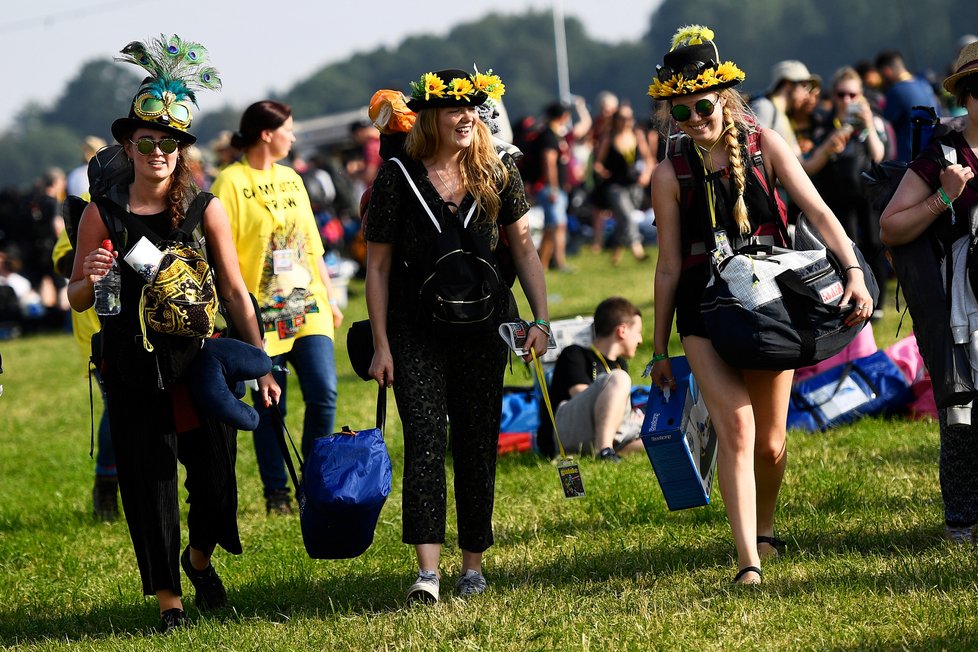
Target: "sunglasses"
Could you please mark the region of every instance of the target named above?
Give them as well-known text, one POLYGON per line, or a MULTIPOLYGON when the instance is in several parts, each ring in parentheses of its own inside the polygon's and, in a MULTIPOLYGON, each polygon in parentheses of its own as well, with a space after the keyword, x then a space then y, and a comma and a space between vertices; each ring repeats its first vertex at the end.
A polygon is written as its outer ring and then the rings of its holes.
POLYGON ((854 92, 836 91, 835 94, 837 98, 842 99, 855 99, 859 94, 854 92))
POLYGON ((134 145, 139 153, 143 155, 149 155, 153 153, 157 146, 163 154, 171 154, 177 150, 179 143, 175 138, 165 138, 157 140, 148 137, 144 137, 134 141, 130 139, 130 143, 134 145))
POLYGON ((711 116, 714 111, 716 106, 716 101, 704 98, 697 101, 692 110, 688 105, 676 104, 670 109, 670 113, 674 120, 678 122, 685 122, 691 118, 693 109, 695 109, 696 113, 703 117, 711 116))
POLYGON ((716 68, 717 62, 710 60, 705 62, 697 61, 687 63, 677 68, 661 65, 656 65, 657 77, 661 83, 666 83, 674 76, 681 76, 685 79, 691 79, 695 78, 706 69, 716 68))

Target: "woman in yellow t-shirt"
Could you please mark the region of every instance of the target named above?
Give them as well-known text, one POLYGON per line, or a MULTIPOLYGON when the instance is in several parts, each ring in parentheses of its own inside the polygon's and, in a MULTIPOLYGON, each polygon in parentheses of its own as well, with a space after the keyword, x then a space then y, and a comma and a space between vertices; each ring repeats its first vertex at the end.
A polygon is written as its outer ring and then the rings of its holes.
MULTIPOLYGON (((286 411, 286 362, 291 364, 296 373, 305 403, 302 452, 308 455, 313 439, 333 433, 337 392, 333 342, 334 330, 344 319, 333 293, 323 256, 325 252, 302 180, 293 169, 279 164, 295 141, 290 106, 267 100, 250 105, 242 116, 239 131, 232 136, 232 145, 244 152, 241 159, 222 170, 211 188, 227 208, 244 283, 258 299, 266 342, 265 349, 275 365, 275 375, 283 391, 278 405, 283 415, 286 411)), ((284 462, 276 440, 273 408, 264 408, 257 399, 254 403, 261 419, 253 435, 268 513, 291 513, 292 509, 284 462)))

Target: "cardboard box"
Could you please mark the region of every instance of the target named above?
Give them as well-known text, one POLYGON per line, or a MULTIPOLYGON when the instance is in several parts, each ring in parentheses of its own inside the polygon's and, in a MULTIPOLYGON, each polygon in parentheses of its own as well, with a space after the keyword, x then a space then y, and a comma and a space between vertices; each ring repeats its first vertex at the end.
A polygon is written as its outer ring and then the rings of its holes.
POLYGON ((675 357, 670 360, 677 387, 668 399, 658 387, 652 386, 642 430, 642 440, 669 510, 685 509, 709 504, 715 471, 717 451, 717 438, 704 402, 696 386, 685 357, 675 357))

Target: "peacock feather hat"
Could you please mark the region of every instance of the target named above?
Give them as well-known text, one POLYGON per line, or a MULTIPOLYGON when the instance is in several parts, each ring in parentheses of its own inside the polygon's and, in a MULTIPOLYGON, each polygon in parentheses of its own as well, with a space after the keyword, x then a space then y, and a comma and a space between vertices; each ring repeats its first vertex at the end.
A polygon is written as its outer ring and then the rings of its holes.
POLYGON ((196 137, 188 131, 192 122, 193 108, 197 105, 195 90, 220 90, 221 82, 217 70, 210 65, 206 49, 200 44, 184 40, 175 34, 168 37, 161 34, 159 38, 143 41, 134 41, 125 46, 116 60, 140 66, 149 73, 134 96, 128 117, 115 120, 111 128, 113 136, 121 143, 140 127, 148 127, 166 132, 186 144, 196 143, 196 137))
POLYGON ((491 69, 483 73, 476 68, 472 74, 460 69, 448 69, 435 72, 424 73, 418 81, 411 82, 412 93, 407 103, 409 109, 416 112, 423 109, 468 106, 477 107, 490 100, 498 102, 505 91, 505 87, 498 75, 493 74, 491 69))
POLYGON ((674 34, 670 51, 663 56, 663 64, 656 66, 656 75, 648 89, 648 95, 657 100, 666 100, 702 92, 706 90, 719 90, 735 86, 744 81, 746 74, 731 61, 721 61, 714 39, 714 32, 709 28, 699 25, 690 25, 681 28, 674 34))

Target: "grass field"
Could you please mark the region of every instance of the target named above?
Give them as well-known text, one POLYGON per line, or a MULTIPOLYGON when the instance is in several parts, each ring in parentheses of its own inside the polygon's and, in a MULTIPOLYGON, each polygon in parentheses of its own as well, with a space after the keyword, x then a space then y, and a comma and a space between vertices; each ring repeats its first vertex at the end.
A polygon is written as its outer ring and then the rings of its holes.
MULTIPOLYGON (((404 607, 403 593, 416 571, 413 550, 400 542, 401 430, 393 407, 387 437, 395 468, 394 490, 381 516, 374 545, 360 559, 313 562, 303 550, 297 517, 266 518, 251 438, 239 436, 240 527, 245 553, 237 558, 218 551, 214 562, 228 589, 232 608, 202 617, 194 607, 190 585, 185 604, 195 626, 163 637, 154 633, 158 618, 155 600, 143 597, 126 524, 95 524, 90 513, 94 462, 89 458, 88 390, 78 352, 70 336, 52 335, 0 343, 5 369, 0 407, 0 645, 23 650, 575 650, 718 649, 813 650, 978 648, 978 560, 974 548, 954 546, 943 541, 936 425, 926 422, 867 420, 820 435, 790 434, 788 469, 776 532, 791 543, 787 556, 765 566, 765 585, 758 589, 731 586, 736 557, 718 491, 709 507, 669 513, 645 456, 632 456, 618 466, 581 461, 588 496, 579 500, 564 500, 552 465, 533 455, 504 456, 499 462, 495 524, 497 544, 485 556, 490 591, 466 603, 449 596, 460 564, 452 516, 442 569, 444 602, 432 607, 404 607)), ((577 273, 548 275, 552 318, 588 314, 605 295, 624 294, 642 308, 650 340, 652 264, 626 260, 615 270, 600 256, 584 252, 572 260, 577 273)), ((368 427, 373 417, 374 387, 358 380, 349 369, 343 328, 337 340, 340 393, 337 423, 368 427)), ((881 347, 895 340, 897 316, 891 309, 875 334, 881 347)), ((362 284, 353 283, 346 324, 363 317, 362 284)), ((301 403, 295 386, 289 420, 293 436, 301 436, 301 403)), ((651 353, 647 341, 633 366, 634 380, 651 353)), ((531 382, 521 365, 514 363, 512 385, 531 382)))

